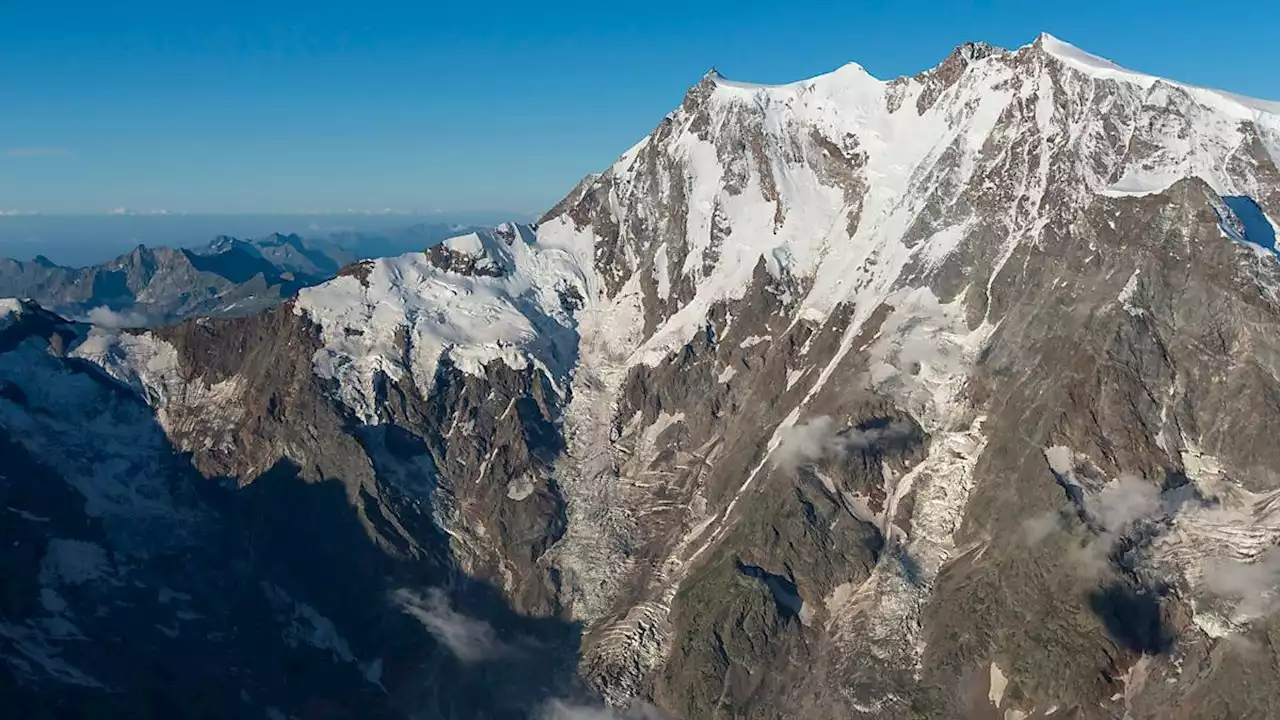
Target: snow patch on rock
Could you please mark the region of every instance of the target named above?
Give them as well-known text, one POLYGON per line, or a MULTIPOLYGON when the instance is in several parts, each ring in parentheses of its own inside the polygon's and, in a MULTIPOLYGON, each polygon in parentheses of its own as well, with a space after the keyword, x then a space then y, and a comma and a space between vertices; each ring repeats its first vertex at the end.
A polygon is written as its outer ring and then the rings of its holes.
POLYGON ((20 300, 13 298, 0 298, 0 331, 2 331, 16 322, 23 312, 23 306, 20 300))
POLYGON ((992 705, 999 708, 1009 681, 995 662, 991 662, 989 668, 989 683, 988 698, 992 705))
POLYGON ((1135 269, 1126 284, 1117 298, 1124 310, 1129 314, 1133 316, 1140 316, 1146 311, 1134 302, 1138 296, 1140 285, 1139 277, 1140 275, 1140 269, 1135 269))
POLYGON ((56 538, 50 541, 41 565, 41 581, 46 584, 61 585, 78 585, 106 578, 114 572, 105 550, 98 544, 80 540, 56 538))
MULTIPOLYGON (((63 360, 50 354, 44 342, 30 337, 18 347, 0 355, 0 376, 21 390, 26 400, 25 408, 0 398, 0 421, 34 456, 59 459, 58 471, 85 499, 85 512, 92 517, 103 518, 114 552, 149 554, 187 542, 200 526, 198 514, 177 504, 171 492, 170 469, 163 461, 169 451, 168 441, 149 408, 139 403, 122 400, 116 391, 82 371, 72 371, 63 360)), ((167 372, 171 362, 157 349, 147 363, 134 362, 110 353, 105 357, 86 352, 82 355, 139 382, 134 388, 147 386, 142 380, 155 367, 167 372)), ((146 345, 146 338, 120 338, 125 344, 136 341, 146 345)), ((99 339, 115 349, 114 340, 99 339)))

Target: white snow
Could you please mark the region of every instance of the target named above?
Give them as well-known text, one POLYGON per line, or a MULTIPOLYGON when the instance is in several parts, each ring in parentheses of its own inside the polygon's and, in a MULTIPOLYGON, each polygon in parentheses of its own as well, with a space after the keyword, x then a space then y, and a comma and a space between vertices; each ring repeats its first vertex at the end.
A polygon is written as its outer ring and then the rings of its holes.
MULTIPOLYGON (((1023 80, 1021 87, 1010 87, 1008 67, 998 62, 974 61, 954 92, 969 102, 920 114, 911 107, 921 88, 913 79, 900 88, 904 99, 897 113, 886 108, 887 86, 854 64, 809 81, 773 86, 731 82, 712 75, 715 89, 709 102, 714 112, 727 113, 748 105, 759 109, 770 149, 791 147, 810 128, 837 143, 852 136, 865 157, 868 188, 859 208, 862 217, 852 238, 845 235, 843 219, 851 212, 844 197, 813 174, 811 163, 798 163, 784 156, 768 158, 782 208, 804 208, 803 212, 784 213, 781 225, 775 227, 774 203, 763 201, 761 176, 751 167, 746 191, 737 196, 723 191, 724 170, 713 146, 686 129, 664 150, 687 168, 690 258, 685 269, 696 266, 716 212, 722 213, 733 229, 718 266, 698 283, 698 295, 665 323, 631 357, 634 362, 657 362, 696 331, 711 302, 740 296, 757 259, 765 257, 772 272, 778 267, 812 279, 812 288, 798 310, 807 318, 820 320, 840 303, 852 301, 858 311, 846 337, 850 340, 916 254, 936 267, 965 240, 970 228, 963 222, 945 227, 913 250, 898 242, 933 189, 944 181, 927 173, 945 152, 961 151, 954 177, 945 180, 963 185, 1003 110, 1017 97, 1037 96, 1035 120, 1044 136, 1035 182, 1019 192, 1034 202, 1048 188, 1049 168, 1057 147, 1081 147, 1087 153, 1099 128, 1088 118, 1064 128, 1073 136, 1062 142, 1053 97, 1061 89, 1046 75, 1023 80)), ((1155 164, 1129 163, 1115 185, 1094 188, 1103 194, 1139 194, 1162 191, 1182 177, 1199 176, 1221 191, 1239 191, 1254 180, 1236 180, 1226 174, 1224 161, 1241 144, 1241 112, 1264 128, 1277 128, 1273 104, 1241 99, 1214 91, 1189 88, 1205 110, 1190 110, 1196 130, 1188 140, 1175 129, 1156 129, 1156 139, 1170 148, 1155 164)), ((1128 102, 1138 106, 1161 99, 1153 77, 1126 71, 1047 36, 1041 39, 1045 52, 1090 80, 1117 79, 1130 86, 1128 102)), ((821 388, 849 349, 847 345, 825 370, 815 388, 821 388)), ((1044 222, 1032 216, 1020 230, 1031 235, 1044 222)), ((1008 244, 1003 258, 1012 254, 1016 236, 1008 244)), ((625 193, 629 178, 620 178, 625 193)))
POLYGON ((1134 270, 1126 284, 1117 298, 1126 312, 1133 316, 1140 316, 1145 312, 1142 308, 1134 302, 1139 290, 1139 282, 1140 268, 1134 270))
POLYGON ((113 329, 93 328, 82 343, 73 350, 71 355, 97 364, 117 380, 132 388, 144 399, 152 400, 179 377, 180 369, 177 351, 171 344, 157 339, 150 333, 134 334, 113 329))
POLYGON ((476 232, 446 239, 440 245, 456 254, 471 258, 477 270, 491 272, 496 271, 501 272, 510 269, 511 255, 504 242, 492 232, 483 233, 476 232))
POLYGON ((992 661, 989 668, 989 685, 988 698, 992 705, 999 708, 1001 702, 1008 684, 1008 680, 996 663, 992 661))
MULTIPOLYGON (((0 376, 21 389, 28 403, 25 408, 0 399, 0 422, 37 457, 57 458, 59 473, 84 496, 86 514, 102 519, 114 554, 147 554, 185 544, 199 528, 199 512, 175 504, 169 490, 170 471, 161 460, 168 455, 168 442, 150 410, 140 404, 118 401, 113 390, 81 371, 71 371, 62 360, 51 355, 43 342, 33 337, 0 356, 0 376)), ((124 337, 123 344, 91 336, 83 345, 95 344, 104 351, 128 347, 133 340, 124 337)), ((105 361, 108 367, 124 356, 89 356, 105 361)), ((135 338, 147 351, 156 350, 145 338, 135 338)), ((127 377, 139 377, 131 370, 127 377)))
POLYGON ((99 365, 109 375, 132 389, 154 409, 157 420, 170 438, 181 440, 181 449, 189 451, 208 450, 216 443, 227 443, 232 431, 242 418, 245 408, 243 397, 246 387, 243 377, 233 376, 209 386, 203 377, 189 378, 182 373, 176 348, 148 332, 135 334, 118 330, 94 327, 86 338, 71 354, 99 365))
POLYGON ((1161 192, 1182 178, 1199 177, 1221 195, 1256 195, 1261 179, 1250 176, 1252 171, 1229 173, 1227 169, 1230 158, 1243 148, 1250 132, 1256 135, 1274 160, 1280 157, 1280 102, 1254 99, 1128 70, 1048 35, 1042 35, 1038 41, 1046 53, 1093 81, 1116 81, 1129 96, 1122 101, 1140 110, 1136 132, 1151 135, 1145 138, 1157 147, 1151 157, 1127 162, 1120 180, 1109 186, 1097 189, 1102 194, 1116 196, 1140 196, 1161 192), (1162 115, 1159 109, 1174 109, 1173 115, 1162 115))
POLYGON ((50 521, 50 518, 39 516, 18 508, 10 507, 5 508, 22 519, 32 522, 38 522, 42 523, 50 521))
POLYGON ((670 277, 668 265, 668 260, 667 245, 663 244, 658 249, 654 257, 653 271, 657 295, 662 300, 667 300, 670 296, 670 277))
POLYGON ((522 475, 510 481, 507 488, 507 497, 512 500, 519 502, 527 498, 532 495, 536 488, 535 478, 528 475, 522 475))
POLYGON ((520 370, 531 363, 547 369, 553 380, 564 379, 575 357, 574 318, 563 308, 557 289, 567 282, 585 296, 578 257, 551 242, 529 242, 521 233, 509 247, 500 239, 473 235, 446 241, 446 245, 470 252, 478 247, 491 257, 497 248, 509 256, 510 272, 501 277, 469 276, 443 271, 431 264, 423 252, 373 261, 366 283, 352 276, 344 276, 300 292, 294 309, 319 324, 324 345, 314 358, 316 373, 335 380, 342 400, 368 423, 378 422, 374 393, 375 377, 379 372, 399 382, 411 381, 425 397, 431 390, 439 363, 446 358, 463 372, 480 375, 487 364, 498 360, 520 370))
POLYGON ((13 324, 24 310, 21 301, 15 298, 0 298, 0 331, 1 331, 13 324))
POLYGON ((455 252, 476 256, 480 256, 484 254, 485 250, 485 245, 478 233, 472 233, 447 239, 440 244, 455 252))
POLYGON ((1109 60, 1091 54, 1044 32, 1038 40, 1045 51, 1077 70, 1097 79, 1109 79, 1141 86, 1146 89, 1159 82, 1175 86, 1189 91, 1200 101, 1223 109, 1230 108, 1237 112, 1249 115, 1257 114, 1280 115, 1280 102, 1250 98, 1222 91, 1194 86, 1133 71, 1122 67, 1109 60))
POLYGON ((79 540, 56 538, 49 542, 41 567, 40 577, 43 584, 63 584, 78 585, 104 578, 111 572, 110 562, 104 549, 95 543, 79 540))
POLYGON ((790 369, 787 371, 786 384, 787 389, 789 390, 812 368, 805 368, 803 369, 790 369))
POLYGON ((348 643, 338 632, 334 623, 308 604, 294 599, 285 590, 269 583, 264 583, 262 587, 266 595, 289 625, 284 628, 283 638, 286 642, 295 647, 303 643, 319 649, 329 651, 336 659, 358 665, 359 661, 353 654, 348 643))
POLYGON ((951 253, 956 249, 966 236, 970 228, 967 224, 962 223, 945 229, 934 235, 927 244, 926 255, 931 267, 937 267, 942 264, 951 253))

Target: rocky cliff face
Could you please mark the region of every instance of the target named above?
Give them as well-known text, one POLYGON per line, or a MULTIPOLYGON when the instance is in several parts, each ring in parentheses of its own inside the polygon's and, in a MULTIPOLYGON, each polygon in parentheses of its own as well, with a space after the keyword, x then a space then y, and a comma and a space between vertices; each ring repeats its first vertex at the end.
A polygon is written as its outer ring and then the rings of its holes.
MULTIPOLYGON (((192 609, 215 629, 246 616, 264 628, 253 640, 219 639, 222 658, 265 653, 216 689, 184 670, 177 675, 226 705, 306 718, 313 677, 331 678, 321 699, 358 716, 487 717, 576 712, 565 703, 594 701, 677 717, 1265 718, 1280 692, 1275 665, 1279 460, 1266 434, 1280 424, 1280 277, 1272 218, 1280 217, 1280 107, 1132 73, 1047 36, 1015 51, 968 44, 922 75, 881 82, 854 65, 794 86, 751 86, 708 75, 659 126, 602 175, 590 177, 534 229, 511 225, 451 240, 433 251, 367 262, 265 314, 133 334, 71 326, 24 305, 5 316, 4 439, 33 469, 5 485, 28 547, 0 637, 13 688, 34 708, 51 706, 51 688, 74 683, 86 701, 127 712, 118 695, 156 677, 157 649, 110 667, 112 633, 132 622, 64 600, 79 591, 185 582, 205 604, 202 582, 233 583, 245 597, 235 606, 192 609), (103 437, 69 431, 68 414, 24 367, 104 388, 85 402, 134 418, 100 430, 149 439, 93 456, 103 437), (130 562, 130 538, 155 521, 174 539, 210 528, 190 545, 217 559, 173 569, 163 545, 130 562), (96 496, 119 485, 127 498, 165 499, 152 520, 116 520, 96 496), (25 518, 68 505, 102 525, 45 525, 25 518), (65 570, 66 542, 93 543, 95 560, 65 570), (285 678, 270 669, 298 653, 314 664, 285 678)), ((189 653, 216 641, 179 616, 169 626, 189 653)))

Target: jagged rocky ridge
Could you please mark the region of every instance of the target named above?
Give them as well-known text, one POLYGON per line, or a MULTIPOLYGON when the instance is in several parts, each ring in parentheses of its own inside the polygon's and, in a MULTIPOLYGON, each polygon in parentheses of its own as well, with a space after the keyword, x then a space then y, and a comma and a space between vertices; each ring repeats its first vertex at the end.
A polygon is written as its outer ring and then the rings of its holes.
POLYGON ((231 317, 256 314, 293 296, 300 289, 324 282, 352 263, 373 257, 423 250, 470 228, 437 224, 422 224, 383 233, 350 232, 322 238, 304 238, 296 234, 274 233, 265 237, 246 240, 221 235, 206 245, 189 249, 139 246, 109 262, 87 267, 59 266, 41 255, 28 262, 0 258, 0 295, 30 299, 61 315, 103 324, 155 327, 199 316, 231 317))
POLYGON ((337 267, 318 267, 308 261, 302 269, 291 262, 275 262, 262 255, 253 243, 220 237, 206 247, 193 250, 166 247, 152 248, 140 246, 110 262, 78 269, 54 264, 41 256, 29 262, 0 259, 0 294, 31 299, 66 316, 84 318, 106 324, 139 325, 162 325, 198 315, 251 315, 284 300, 302 287, 318 284, 336 273, 337 267))
MULTIPOLYGON (((219 581, 250 589, 269 652, 304 655, 334 677, 322 699, 364 716, 520 717, 593 695, 618 708, 640 700, 673 717, 1265 718, 1280 693, 1275 661, 1279 459, 1268 435, 1280 422, 1275 218, 1280 217, 1280 106, 1131 73, 1045 35, 1017 51, 968 44, 922 75, 880 82, 855 65, 792 86, 752 86, 709 74, 652 133, 531 228, 509 226, 452 240, 436 251, 367 262, 263 315, 135 333, 68 327, 25 305, 8 314, 3 426, 33 471, 67 483, 6 481, 6 496, 68 485, 80 494, 10 502, 31 552, 7 603, 1 651, 24 703, 43 708, 65 686, 118 713, 160 653, 109 666, 90 652, 121 625, 75 604, 82 589, 171 584, 167 548, 129 544, 153 518, 133 509, 123 520, 93 495, 106 486, 129 498, 166 497, 136 482, 162 483, 195 510, 171 500, 154 517, 190 533, 195 513, 232 544, 229 566, 187 564, 191 587, 219 581), (98 383, 150 433, 103 462, 73 460, 105 443, 55 425, 70 412, 22 367, 98 383), (99 536, 25 517, 78 501, 99 536), (506 687, 536 666, 543 674, 501 700, 479 688, 506 687)), ((292 685, 265 662, 248 669, 274 713, 304 718, 313 684, 292 685)), ((229 669, 220 707, 268 705, 229 669)), ((174 619, 185 652, 214 643, 174 619)), ((233 638, 219 648, 231 658, 258 649, 233 638)))

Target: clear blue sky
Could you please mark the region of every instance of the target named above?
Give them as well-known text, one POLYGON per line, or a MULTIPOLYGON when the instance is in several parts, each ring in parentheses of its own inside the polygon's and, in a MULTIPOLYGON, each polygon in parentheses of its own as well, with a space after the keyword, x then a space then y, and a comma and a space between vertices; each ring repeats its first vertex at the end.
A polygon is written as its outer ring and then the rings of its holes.
POLYGON ((1280 36, 1280 5, 1249 2, 1221 17, 1205 3, 1116 0, 1105 2, 880 2, 597 0, 590 2, 409 2, 282 0, 196 2, 3 0, 0 4, 0 208, 72 213, 122 207, 221 212, 308 212, 360 208, 538 211, 550 206, 585 173, 602 168, 653 127, 712 64, 728 77, 761 82, 795 81, 856 60, 881 78, 911 73, 933 66, 962 41, 980 39, 1008 47, 1029 43, 1041 29, 1135 69, 1257 96, 1280 99, 1280 43, 1249 41, 1280 36))

